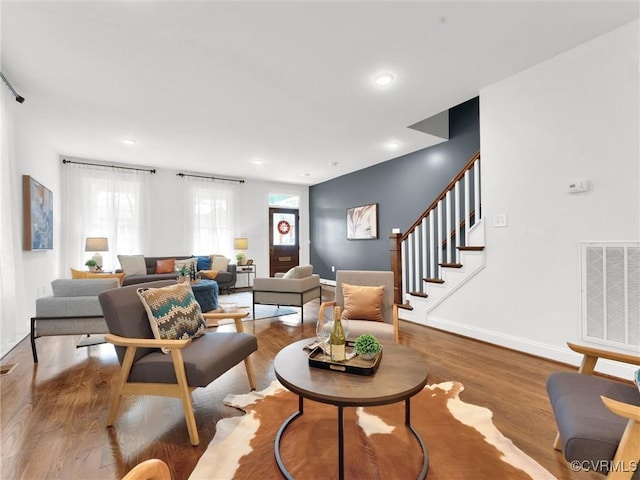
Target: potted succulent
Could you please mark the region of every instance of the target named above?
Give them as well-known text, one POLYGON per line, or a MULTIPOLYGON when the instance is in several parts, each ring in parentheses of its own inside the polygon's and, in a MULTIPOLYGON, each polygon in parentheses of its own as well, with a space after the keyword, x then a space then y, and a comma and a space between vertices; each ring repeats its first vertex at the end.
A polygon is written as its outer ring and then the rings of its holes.
POLYGON ((90 259, 85 262, 85 267, 86 265, 89 269, 89 270, 93 272, 97 270, 97 263, 95 260, 91 259, 90 259))
POLYGON ((357 354, 362 358, 366 360, 370 360, 374 358, 382 348, 382 347, 377 338, 371 334, 367 333, 357 337, 355 341, 354 348, 357 354))

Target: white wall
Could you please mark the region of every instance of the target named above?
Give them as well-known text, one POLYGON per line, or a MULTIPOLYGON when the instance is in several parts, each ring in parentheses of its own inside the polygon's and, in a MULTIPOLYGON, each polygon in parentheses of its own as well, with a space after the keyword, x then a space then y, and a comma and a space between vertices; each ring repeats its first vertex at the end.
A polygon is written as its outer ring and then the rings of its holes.
POLYGON ((565 346, 566 341, 581 342, 579 241, 638 241, 640 237, 639 105, 638 22, 634 22, 482 90, 480 96, 483 216, 486 222, 486 269, 430 314, 427 323, 532 353, 573 363, 578 359, 565 346), (590 192, 568 195, 569 182, 576 178, 587 178, 591 183, 590 192), (508 214, 508 228, 493 228, 493 215, 508 214))
MULTIPOLYGON (((11 319, 3 317, 0 329, 2 336, 0 356, 4 355, 29 333, 30 319, 35 313, 35 299, 51 293, 50 283, 55 277, 59 260, 60 230, 60 183, 57 164, 57 155, 44 135, 39 131, 35 122, 29 121, 31 107, 28 100, 23 104, 16 104, 12 110, 15 114, 14 119, 3 119, 4 122, 14 120, 13 139, 2 139, 13 143, 14 159, 2 158, 2 168, 8 168, 9 161, 15 161, 15 180, 17 188, 11 191, 13 204, 19 206, 19 210, 12 213, 22 219, 22 175, 30 175, 53 192, 54 226, 53 250, 32 251, 21 251, 15 264, 16 299, 16 313, 11 319)), ((22 246, 22 224, 21 220, 15 226, 10 224, 7 233, 17 239, 17 244, 22 246)))
MULTIPOLYGON (((248 237, 249 249, 245 252, 247 258, 252 258, 257 267, 257 276, 269 276, 268 261, 269 257, 268 244, 268 194, 273 193, 282 193, 300 196, 300 264, 309 263, 309 225, 308 186, 275 183, 252 180, 246 180, 240 187, 240 200, 236 236, 248 237)), ((152 176, 152 234, 150 251, 144 254, 151 256, 185 255, 217 252, 197 252, 185 251, 183 239, 179 228, 175 228, 178 221, 184 214, 184 206, 179 200, 181 180, 175 176, 178 171, 157 169, 157 173, 152 176), (177 219, 172 221, 167 219, 177 219)), ((201 173, 204 175, 215 175, 215 171, 201 173)))

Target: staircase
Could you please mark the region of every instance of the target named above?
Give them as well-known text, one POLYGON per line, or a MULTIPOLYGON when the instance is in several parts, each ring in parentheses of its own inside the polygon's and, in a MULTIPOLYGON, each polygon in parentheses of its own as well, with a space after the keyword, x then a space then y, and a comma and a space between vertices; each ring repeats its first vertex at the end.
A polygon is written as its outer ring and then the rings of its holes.
POLYGON ((480 153, 477 152, 443 191, 405 233, 392 235, 392 268, 396 278, 395 301, 399 306, 399 318, 426 325, 427 313, 477 274, 485 266, 484 239, 484 223, 481 216, 480 185, 480 153))

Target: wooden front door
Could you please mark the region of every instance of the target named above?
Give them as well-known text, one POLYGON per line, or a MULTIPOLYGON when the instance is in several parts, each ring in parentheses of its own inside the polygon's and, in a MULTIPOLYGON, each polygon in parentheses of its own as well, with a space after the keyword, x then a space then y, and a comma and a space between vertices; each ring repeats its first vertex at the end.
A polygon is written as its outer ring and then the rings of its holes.
POLYGON ((270 276, 274 276, 277 272, 286 272, 291 268, 299 264, 299 244, 298 209, 273 208, 269 208, 269 238, 270 276))

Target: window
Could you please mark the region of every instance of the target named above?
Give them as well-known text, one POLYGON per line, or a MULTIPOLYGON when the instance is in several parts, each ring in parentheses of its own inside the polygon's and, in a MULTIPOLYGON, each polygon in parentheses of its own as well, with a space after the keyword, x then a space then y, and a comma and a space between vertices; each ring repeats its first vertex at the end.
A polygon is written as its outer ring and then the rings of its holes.
POLYGON ((298 209, 300 202, 300 198, 298 195, 294 195, 274 193, 270 193, 268 197, 269 207, 292 208, 298 209))
POLYGON ((109 252, 103 252, 105 270, 118 268, 117 254, 143 254, 147 245, 149 232, 148 223, 149 213, 147 200, 149 172, 72 163, 63 167, 62 218, 62 266, 67 267, 82 267, 88 255, 84 252, 84 242, 86 237, 101 236, 107 237, 109 242, 109 252))
POLYGON ((193 254, 207 254, 220 253, 230 258, 234 257, 233 244, 233 239, 236 235, 235 228, 238 207, 239 189, 238 184, 232 184, 194 177, 184 177, 185 197, 190 200, 186 202, 185 221, 185 227, 186 241, 193 254))

